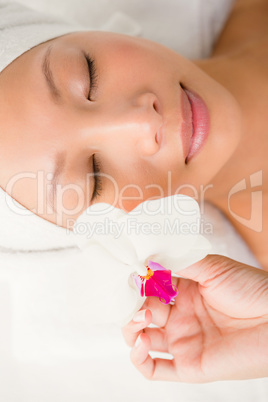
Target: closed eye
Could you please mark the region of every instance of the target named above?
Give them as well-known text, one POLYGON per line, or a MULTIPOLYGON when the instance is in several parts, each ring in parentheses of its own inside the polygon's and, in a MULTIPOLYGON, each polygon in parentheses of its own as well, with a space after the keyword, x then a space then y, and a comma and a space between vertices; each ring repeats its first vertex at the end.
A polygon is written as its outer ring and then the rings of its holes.
POLYGON ((97 159, 95 154, 94 153, 92 157, 93 165, 93 169, 94 183, 94 187, 91 199, 91 202, 101 195, 102 187, 102 181, 100 177, 101 169, 99 161, 97 159))
POLYGON ((89 87, 88 100, 92 101, 92 93, 97 90, 97 78, 98 78, 96 70, 95 62, 88 54, 84 53, 85 58, 87 62, 88 67, 89 79, 89 87))

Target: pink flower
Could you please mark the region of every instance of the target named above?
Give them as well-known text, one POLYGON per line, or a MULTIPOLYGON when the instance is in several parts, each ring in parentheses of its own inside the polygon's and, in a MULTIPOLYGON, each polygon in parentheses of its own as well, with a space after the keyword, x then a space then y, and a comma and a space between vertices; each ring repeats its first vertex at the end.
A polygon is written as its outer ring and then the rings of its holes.
POLYGON ((141 296, 154 296, 159 297, 159 299, 162 303, 167 304, 173 301, 178 294, 178 289, 172 284, 171 279, 171 270, 168 270, 159 264, 150 260, 147 267, 147 275, 145 276, 137 275, 133 274, 133 277, 138 288, 139 288, 141 296))

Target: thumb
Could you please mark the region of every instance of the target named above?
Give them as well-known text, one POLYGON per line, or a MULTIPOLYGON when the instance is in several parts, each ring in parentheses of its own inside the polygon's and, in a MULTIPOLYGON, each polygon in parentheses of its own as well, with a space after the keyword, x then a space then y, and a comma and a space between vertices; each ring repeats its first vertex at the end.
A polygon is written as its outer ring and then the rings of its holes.
POLYGON ((245 265, 226 257, 219 255, 212 255, 208 255, 201 260, 175 273, 184 278, 193 280, 200 283, 201 285, 205 285, 206 281, 214 279, 217 276, 233 268, 237 268, 238 266, 245 265))
POLYGON ((220 310, 233 316, 240 317, 254 317, 262 315, 267 315, 268 311, 268 274, 267 272, 236 261, 226 257, 218 255, 208 255, 203 259, 196 263, 178 272, 183 278, 190 279, 199 283, 199 290, 203 297, 212 305, 216 307, 220 310))

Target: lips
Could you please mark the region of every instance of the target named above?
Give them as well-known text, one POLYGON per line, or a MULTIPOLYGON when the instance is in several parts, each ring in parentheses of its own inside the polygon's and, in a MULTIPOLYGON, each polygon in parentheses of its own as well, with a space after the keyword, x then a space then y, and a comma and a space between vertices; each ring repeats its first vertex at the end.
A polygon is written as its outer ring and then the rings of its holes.
POLYGON ((183 118, 181 130, 181 134, 183 147, 183 151, 185 159, 185 163, 189 163, 200 151, 204 145, 207 139, 209 134, 210 124, 210 117, 209 112, 207 106, 203 100, 198 94, 191 90, 182 87, 182 114, 183 118))

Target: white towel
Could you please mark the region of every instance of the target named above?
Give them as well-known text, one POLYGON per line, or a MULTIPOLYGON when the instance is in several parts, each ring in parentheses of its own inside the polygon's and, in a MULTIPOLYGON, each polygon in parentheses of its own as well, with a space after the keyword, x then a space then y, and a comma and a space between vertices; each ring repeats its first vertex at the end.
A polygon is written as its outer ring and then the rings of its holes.
POLYGON ((48 14, 39 13, 19 4, 4 0, 0 0, 0 72, 8 65, 23 53, 35 46, 50 39, 71 32, 82 30, 81 25, 68 24, 68 23, 48 14))

